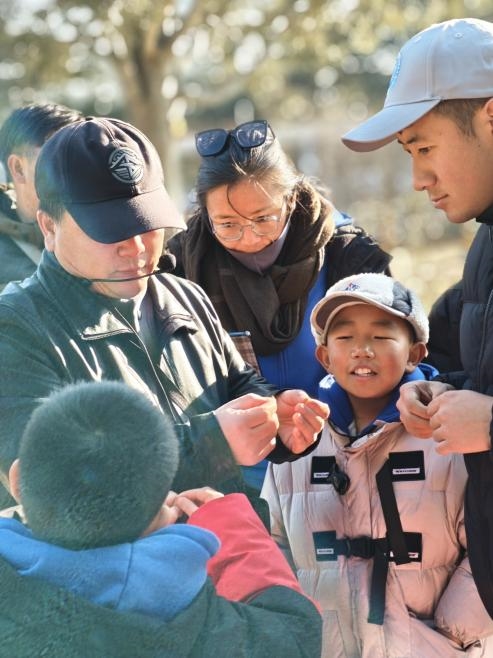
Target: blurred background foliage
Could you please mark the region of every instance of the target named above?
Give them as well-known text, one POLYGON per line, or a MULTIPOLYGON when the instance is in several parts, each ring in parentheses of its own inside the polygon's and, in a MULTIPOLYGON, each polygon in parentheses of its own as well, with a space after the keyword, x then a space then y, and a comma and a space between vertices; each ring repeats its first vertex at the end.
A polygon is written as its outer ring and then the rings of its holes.
POLYGON ((428 25, 449 18, 471 16, 493 21, 493 6, 489 0, 449 0, 388 2, 377 0, 159 0, 0 0, 0 120, 22 102, 51 100, 75 107, 87 114, 118 116, 137 125, 152 139, 162 157, 167 185, 182 210, 186 209, 198 162, 193 147, 193 132, 210 126, 229 127, 255 117, 266 118, 302 172, 318 178, 331 189, 333 202, 374 234, 394 256, 394 274, 419 291, 428 307, 441 291, 461 276, 463 257, 477 225, 473 221, 461 227, 448 224, 444 216, 431 208, 426 197, 412 191, 408 158, 396 144, 371 154, 354 154, 340 143, 341 134, 381 107, 397 51, 410 36, 428 25))

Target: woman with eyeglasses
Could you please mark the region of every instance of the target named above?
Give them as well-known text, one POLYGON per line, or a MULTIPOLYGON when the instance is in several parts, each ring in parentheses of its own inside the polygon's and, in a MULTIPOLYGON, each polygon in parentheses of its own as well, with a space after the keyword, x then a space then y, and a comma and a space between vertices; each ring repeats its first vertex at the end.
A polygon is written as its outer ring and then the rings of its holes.
MULTIPOLYGON (((188 222, 187 230, 173 237, 167 245, 177 260, 176 273, 197 283, 207 292, 226 330, 233 334, 249 332, 253 351, 263 377, 282 388, 302 388, 311 396, 317 397, 319 380, 326 374, 315 359, 309 319, 313 306, 337 279, 360 272, 389 272, 390 256, 382 250, 371 236, 352 224, 351 218, 339 212, 322 192, 296 169, 267 122, 258 120, 242 124, 231 130, 217 129, 206 130, 196 134, 196 146, 201 159, 195 188, 196 208, 188 222)), ((262 462, 255 467, 244 467, 246 483, 260 490, 267 462, 262 462)))

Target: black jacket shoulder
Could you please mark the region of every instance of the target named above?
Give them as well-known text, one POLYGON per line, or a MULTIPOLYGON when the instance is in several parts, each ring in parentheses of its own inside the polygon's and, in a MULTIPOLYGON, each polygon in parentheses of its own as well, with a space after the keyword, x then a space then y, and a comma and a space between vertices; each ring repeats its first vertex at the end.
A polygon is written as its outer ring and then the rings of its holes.
POLYGON ((356 273, 371 272, 379 272, 390 275, 390 262, 393 257, 381 248, 374 237, 358 226, 350 224, 337 227, 331 239, 327 244, 325 252, 328 264, 329 262, 327 288, 341 279, 356 273))

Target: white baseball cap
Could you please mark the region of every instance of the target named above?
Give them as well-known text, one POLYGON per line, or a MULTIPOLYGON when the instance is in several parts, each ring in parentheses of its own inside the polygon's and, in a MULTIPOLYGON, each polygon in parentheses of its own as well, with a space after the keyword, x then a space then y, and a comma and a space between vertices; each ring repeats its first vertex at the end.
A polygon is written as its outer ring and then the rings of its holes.
POLYGON ((328 289, 325 295, 314 307, 310 318, 312 333, 318 345, 325 345, 329 327, 336 314, 345 307, 357 304, 365 303, 375 306, 407 321, 413 328, 417 341, 427 343, 429 336, 429 325, 427 316, 421 303, 415 293, 391 277, 378 273, 363 273, 350 276, 340 280, 328 289))
POLYGON ((375 150, 396 139, 396 134, 422 117, 443 100, 485 98, 493 97, 493 23, 478 19, 466 18, 450 20, 430 26, 413 37, 403 46, 398 55, 390 81, 383 109, 355 128, 346 133, 342 138, 343 143, 354 151, 365 152, 375 150))

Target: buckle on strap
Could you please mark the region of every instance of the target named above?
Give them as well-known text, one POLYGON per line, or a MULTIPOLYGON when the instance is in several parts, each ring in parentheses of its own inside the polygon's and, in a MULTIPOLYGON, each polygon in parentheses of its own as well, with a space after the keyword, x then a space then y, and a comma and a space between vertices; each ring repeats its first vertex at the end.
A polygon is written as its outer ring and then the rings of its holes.
POLYGON ((370 537, 362 536, 351 539, 346 539, 349 551, 347 555, 349 555, 366 559, 370 559, 374 557, 376 545, 380 540, 376 540, 370 537))
MULTIPOLYGON (((351 538, 336 539, 336 531, 321 531, 313 533, 316 557, 317 561, 337 561, 339 555, 359 557, 365 559, 373 559, 373 569, 370 588, 370 594, 368 622, 373 624, 382 625, 384 619, 388 566, 391 561, 401 565, 403 561, 396 561, 393 552, 389 547, 388 537, 376 539, 365 536, 351 538)), ((422 551, 422 538, 421 533, 403 532, 407 550, 407 557, 406 562, 421 561, 422 551)))

